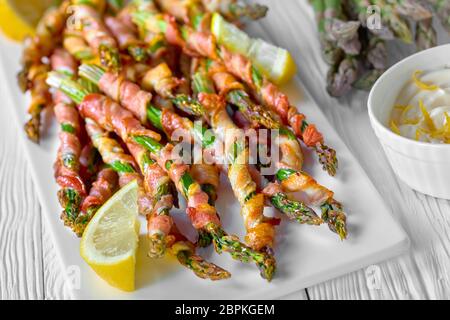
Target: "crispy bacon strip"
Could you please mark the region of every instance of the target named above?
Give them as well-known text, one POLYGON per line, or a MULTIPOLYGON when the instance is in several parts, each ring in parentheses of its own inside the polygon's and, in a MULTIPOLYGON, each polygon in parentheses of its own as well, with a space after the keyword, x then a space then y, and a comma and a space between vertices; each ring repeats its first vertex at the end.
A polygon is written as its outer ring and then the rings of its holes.
POLYGON ((100 12, 93 7, 82 4, 76 4, 71 7, 73 10, 73 19, 82 25, 81 30, 83 37, 95 53, 99 55, 102 63, 105 67, 116 70, 120 67, 120 58, 116 41, 107 28, 104 23, 100 12))
POLYGON ((118 102, 133 113, 144 125, 147 121, 147 108, 151 102, 152 96, 149 92, 143 91, 138 85, 126 80, 121 76, 107 71, 100 79, 99 84, 99 88, 110 98, 118 102))
POLYGON ((117 187, 118 183, 118 179, 117 174, 113 169, 109 168, 103 168, 98 174, 96 180, 93 184, 89 192, 89 194, 83 202, 81 210, 85 214, 89 214, 90 211, 94 211, 106 202, 114 193, 117 187))
MULTIPOLYGON (((246 241, 249 246, 256 250, 261 250, 265 248, 272 248, 275 234, 274 225, 263 215, 264 205, 264 195, 257 193, 255 182, 252 179, 246 160, 248 155, 248 150, 246 147, 236 158, 233 163, 229 166, 228 175, 231 185, 236 196, 242 207, 241 211, 245 224, 247 230, 246 241)), ((235 139, 230 135, 224 133, 238 129, 231 119, 226 111, 225 101, 215 94, 206 94, 202 93, 198 95, 200 101, 208 112, 211 125, 224 142, 225 146, 231 147, 234 141, 225 141, 228 139, 235 139)))
POLYGON ((39 22, 36 28, 36 34, 32 37, 28 37, 24 42, 24 49, 22 53, 21 64, 23 68, 18 77, 20 87, 24 92, 33 84, 28 81, 28 73, 32 65, 39 65, 44 57, 49 57, 56 46, 64 28, 66 19, 66 11, 69 1, 65 1, 58 7, 52 7, 46 11, 46 12, 39 22))
POLYGON ((141 41, 136 36, 133 29, 131 29, 119 19, 111 16, 109 16, 104 19, 106 25, 109 29, 116 39, 120 49, 125 50, 129 47, 133 45, 140 45, 141 41))
MULTIPOLYGON (((81 151, 80 134, 81 128, 78 113, 73 103, 62 92, 56 91, 53 98, 55 105, 55 113, 60 129, 59 137, 60 143, 57 159, 55 163, 55 177, 60 189, 58 193, 61 206, 65 209, 62 217, 66 225, 70 226, 78 235, 82 234, 83 229, 79 229, 77 220, 79 216, 80 206, 87 193, 85 184, 80 175, 80 161, 81 151)), ((51 65, 53 70, 69 74, 73 74, 78 69, 76 63, 71 55, 63 49, 56 49, 50 59, 51 65)))
POLYGON ((48 65, 42 64, 34 64, 29 68, 27 81, 29 82, 31 89, 31 102, 28 109, 28 113, 30 116, 30 120, 25 124, 24 128, 28 138, 34 142, 38 143, 40 139, 41 114, 45 107, 51 104, 51 96, 49 92, 49 88, 46 82, 47 73, 49 69, 48 65))
POLYGON ((92 119, 108 131, 115 131, 126 143, 130 139, 136 136, 146 136, 158 141, 162 138, 160 135, 143 127, 139 121, 134 117, 132 113, 110 99, 100 94, 89 94, 79 106, 80 113, 84 117, 92 119))
POLYGON ((142 85, 144 89, 149 91, 153 90, 159 95, 164 98, 171 98, 174 94, 174 90, 183 82, 174 76, 167 63, 164 62, 149 70, 144 76, 142 80, 142 85))
POLYGON ((110 137, 108 133, 101 128, 97 123, 90 119, 86 119, 86 130, 92 141, 102 157, 103 162, 115 168, 119 175, 119 185, 122 187, 135 180, 137 181, 139 187, 138 194, 138 204, 140 213, 144 215, 150 213, 153 205, 151 197, 147 197, 142 176, 138 173, 138 166, 131 155, 126 154, 124 150, 118 141, 110 137))

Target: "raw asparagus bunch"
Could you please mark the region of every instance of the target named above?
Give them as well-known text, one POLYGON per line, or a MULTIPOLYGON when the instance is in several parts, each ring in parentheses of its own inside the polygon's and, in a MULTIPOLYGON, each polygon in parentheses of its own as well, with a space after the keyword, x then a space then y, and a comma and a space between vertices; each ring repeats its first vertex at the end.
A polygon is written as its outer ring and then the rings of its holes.
MULTIPOLYGON (((327 75, 327 91, 331 96, 340 97, 351 91, 352 88, 368 90, 387 68, 387 55, 385 47, 385 41, 398 39, 406 43, 412 43, 414 39, 418 50, 426 49, 436 45, 436 33, 432 26, 433 14, 429 7, 418 0, 348 0, 344 1, 324 0, 311 0, 315 12, 324 60, 331 66, 327 75)), ((444 21, 449 15, 450 7, 442 1, 431 1, 433 6, 441 9, 439 14, 444 21)))

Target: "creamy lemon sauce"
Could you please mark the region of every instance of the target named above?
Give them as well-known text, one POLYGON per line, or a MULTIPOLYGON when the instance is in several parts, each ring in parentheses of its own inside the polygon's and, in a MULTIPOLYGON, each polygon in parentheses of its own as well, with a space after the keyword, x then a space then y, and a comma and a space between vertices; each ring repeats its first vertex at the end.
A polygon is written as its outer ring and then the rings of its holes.
POLYGON ((450 143, 450 65, 438 70, 426 71, 428 72, 417 71, 412 75, 411 79, 405 86, 400 93, 393 108, 391 116, 390 125, 391 130, 402 136, 419 141, 433 143, 450 143))

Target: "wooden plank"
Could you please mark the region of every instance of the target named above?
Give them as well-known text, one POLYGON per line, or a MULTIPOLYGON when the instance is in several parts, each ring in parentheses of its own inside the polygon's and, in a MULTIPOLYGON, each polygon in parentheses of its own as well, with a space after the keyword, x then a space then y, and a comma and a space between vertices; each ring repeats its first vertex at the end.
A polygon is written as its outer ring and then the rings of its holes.
POLYGON ((21 153, 21 145, 18 141, 18 135, 23 134, 22 128, 18 129, 15 125, 11 111, 4 108, 3 114, 0 118, 0 127, 2 131, 0 142, 0 196, 0 257, 0 300, 11 299, 40 299, 44 298, 43 282, 41 219, 39 203, 29 173, 29 167, 25 162, 24 157, 21 153))
MULTIPOLYGON (((391 209, 394 215, 404 227, 412 239, 412 252, 402 257, 379 265, 380 271, 380 289, 368 290, 364 270, 309 288, 308 292, 310 299, 396 299, 449 298, 450 286, 448 275, 450 270, 449 234, 450 202, 425 196, 413 191, 397 179, 392 171, 376 138, 371 129, 366 109, 367 93, 359 92, 338 100, 329 97, 325 90, 325 76, 328 68, 321 58, 320 49, 312 10, 305 0, 275 1, 261 1, 270 5, 270 12, 268 18, 262 21, 260 33, 279 45, 289 49, 298 63, 300 77, 305 87, 312 95, 345 142, 355 155, 391 209)), ((389 48, 393 62, 413 53, 414 47, 397 44, 391 44, 389 48)), ((449 42, 446 34, 439 26, 440 42, 449 42)))

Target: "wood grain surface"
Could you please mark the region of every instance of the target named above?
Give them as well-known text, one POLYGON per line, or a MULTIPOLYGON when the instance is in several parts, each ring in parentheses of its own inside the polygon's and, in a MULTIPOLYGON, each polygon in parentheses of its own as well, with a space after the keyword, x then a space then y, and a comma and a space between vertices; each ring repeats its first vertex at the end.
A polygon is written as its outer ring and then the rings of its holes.
MULTIPOLYGON (((313 13, 306 0, 259 0, 271 7, 268 17, 262 21, 251 25, 249 29, 252 34, 262 37, 288 49, 294 56, 299 67, 298 75, 304 86, 311 94, 344 141, 357 158, 395 216, 410 236, 412 243, 411 252, 396 259, 382 263, 374 267, 379 273, 379 284, 374 288, 367 285, 366 269, 306 289, 284 298, 289 299, 450 299, 450 202, 425 196, 414 191, 398 180, 391 169, 377 140, 370 127, 366 106, 367 92, 358 92, 338 100, 329 97, 325 90, 325 76, 328 68, 321 58, 313 13)), ((12 121, 12 113, 4 107, 0 121, 0 216, 0 299, 64 299, 70 296, 63 279, 60 264, 45 226, 27 165, 22 154, 19 136, 23 134, 22 129, 12 121)), ((414 52, 414 47, 394 43, 389 46, 392 63, 414 52)), ((450 39, 440 26, 436 25, 439 32, 439 43, 447 43, 450 39)))

